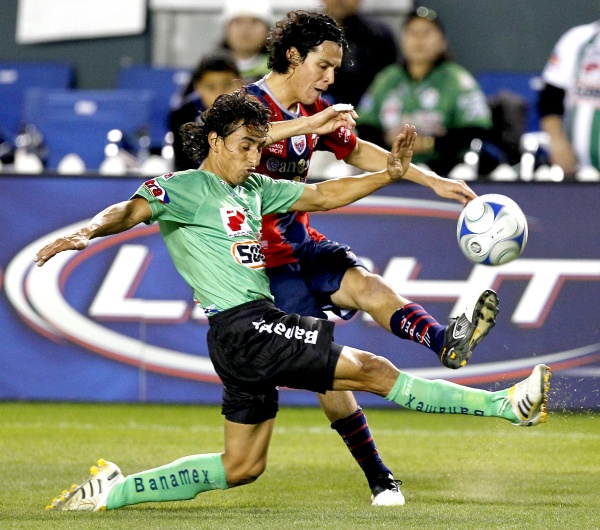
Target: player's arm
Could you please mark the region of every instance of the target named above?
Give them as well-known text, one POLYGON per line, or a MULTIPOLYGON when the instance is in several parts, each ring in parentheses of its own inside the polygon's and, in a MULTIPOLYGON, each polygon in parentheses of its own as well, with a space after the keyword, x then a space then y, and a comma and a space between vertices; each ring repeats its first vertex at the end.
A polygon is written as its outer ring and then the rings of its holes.
POLYGON ((550 140, 550 152, 549 154, 551 162, 558 165, 568 174, 573 174, 577 171, 578 163, 576 155, 569 139, 565 131, 563 122, 565 90, 559 87, 546 83, 540 93, 538 103, 538 109, 540 116, 540 125, 542 130, 549 134, 550 140))
POLYGON ((140 196, 136 198, 112 205, 96 215, 89 223, 72 234, 62 237, 47 245, 39 251, 34 259, 38 266, 41 266, 55 255, 66 250, 82 250, 88 246, 91 239, 123 232, 142 222, 149 220, 152 214, 148 201, 140 196))
MULTIPOLYGON (((465 204, 477 196, 463 180, 454 180, 441 177, 432 171, 427 171, 411 163, 409 169, 403 177, 403 179, 430 188, 440 197, 457 201, 463 204, 465 204)), ((386 167, 387 159, 389 152, 382 148, 372 143, 364 141, 359 138, 355 148, 344 160, 348 163, 365 171, 376 171, 386 167)))
POLYGON ((357 115, 352 106, 339 104, 327 107, 325 110, 310 116, 303 116, 295 119, 270 123, 270 129, 268 134, 267 145, 271 144, 290 137, 307 134, 327 135, 343 126, 351 130, 356 126, 355 119, 357 115))
POLYGON ((393 182, 402 179, 408 170, 412 156, 416 134, 414 126, 406 125, 393 144, 391 152, 388 156, 385 170, 357 176, 343 177, 314 184, 305 184, 303 193, 291 207, 290 211, 325 211, 341 207, 356 201, 393 182))

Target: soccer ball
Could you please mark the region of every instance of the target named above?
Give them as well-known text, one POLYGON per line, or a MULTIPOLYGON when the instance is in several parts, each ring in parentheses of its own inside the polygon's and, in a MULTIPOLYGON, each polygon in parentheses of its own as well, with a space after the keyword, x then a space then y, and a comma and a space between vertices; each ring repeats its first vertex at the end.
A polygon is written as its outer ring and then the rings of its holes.
POLYGON ((487 194, 478 197, 467 204, 459 217, 457 228, 457 237, 460 248, 463 253, 470 261, 480 264, 495 266, 507 263, 517 258, 525 247, 528 236, 528 227, 525 215, 515 201, 503 195, 497 194, 487 194))

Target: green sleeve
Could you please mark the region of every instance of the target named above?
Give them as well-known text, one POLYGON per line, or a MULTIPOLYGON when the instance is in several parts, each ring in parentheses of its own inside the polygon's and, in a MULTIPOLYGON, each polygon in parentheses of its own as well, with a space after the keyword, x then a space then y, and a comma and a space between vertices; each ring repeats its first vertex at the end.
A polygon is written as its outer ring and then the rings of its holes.
POLYGON ((246 183, 260 190, 261 202, 261 214, 264 215, 274 213, 285 213, 297 201, 304 191, 304 184, 299 182, 277 179, 258 174, 253 174, 251 182, 246 183))

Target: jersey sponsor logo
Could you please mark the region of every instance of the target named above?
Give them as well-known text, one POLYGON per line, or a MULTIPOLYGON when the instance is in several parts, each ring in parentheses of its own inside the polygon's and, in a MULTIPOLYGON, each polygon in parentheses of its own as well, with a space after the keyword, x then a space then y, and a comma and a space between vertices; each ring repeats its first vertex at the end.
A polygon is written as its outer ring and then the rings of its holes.
POLYGON ((269 171, 273 172, 277 172, 279 167, 279 160, 275 158, 269 158, 266 163, 266 166, 269 171))
POLYGON ((267 153, 268 152, 278 155, 283 155, 285 151, 285 143, 283 142, 279 142, 272 144, 264 149, 267 153))
POLYGON ((275 323, 273 322, 267 323, 263 318, 258 321, 252 323, 256 330, 260 333, 276 334, 284 337, 290 340, 294 339, 301 340, 307 344, 316 344, 319 332, 318 330, 306 330, 298 326, 289 327, 281 322, 275 323))
POLYGON ((593 83, 597 85, 600 78, 600 50, 594 46, 591 46, 586 48, 583 54, 580 65, 580 76, 582 77, 581 82, 593 83))
POLYGON ((245 214, 243 210, 239 208, 225 207, 220 209, 221 217, 227 234, 229 238, 247 235, 251 235, 252 233, 245 214))
POLYGON ((294 150, 298 155, 302 155, 306 149, 308 145, 307 139, 305 135, 295 136, 290 139, 292 146, 294 150))
POLYGON ((304 173, 308 169, 309 165, 308 161, 301 159, 297 162, 293 161, 284 161, 273 158, 269 158, 266 163, 267 170, 273 173, 287 174, 295 177, 304 173))
POLYGON ((157 181, 156 179, 152 179, 145 182, 144 186, 148 192, 149 192, 157 199, 164 204, 169 204, 170 200, 166 191, 157 181))
POLYGON ((261 251, 261 243, 255 240, 250 241, 234 242, 231 248, 231 253, 237 263, 252 269, 261 269, 265 267, 265 257, 261 251))

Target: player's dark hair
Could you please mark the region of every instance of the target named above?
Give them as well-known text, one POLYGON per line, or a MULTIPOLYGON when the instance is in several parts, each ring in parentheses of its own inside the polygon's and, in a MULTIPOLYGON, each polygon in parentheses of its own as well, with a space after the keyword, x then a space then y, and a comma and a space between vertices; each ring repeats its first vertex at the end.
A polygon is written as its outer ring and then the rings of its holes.
POLYGON ((314 50, 325 41, 331 41, 341 45, 344 51, 347 51, 348 45, 342 31, 333 18, 323 13, 299 10, 289 12, 286 18, 278 21, 270 32, 268 39, 269 58, 268 65, 272 70, 278 73, 287 73, 290 62, 285 53, 292 47, 296 47, 300 55, 300 59, 304 61, 308 53, 314 50))
POLYGON ((200 123, 190 122, 181 126, 180 131, 183 145, 183 149, 187 156, 195 162, 199 163, 209 154, 208 134, 215 131, 219 137, 225 138, 243 126, 267 135, 270 117, 270 111, 253 96, 247 93, 246 89, 241 89, 231 94, 222 94, 215 101, 212 107, 202 113, 200 123))

